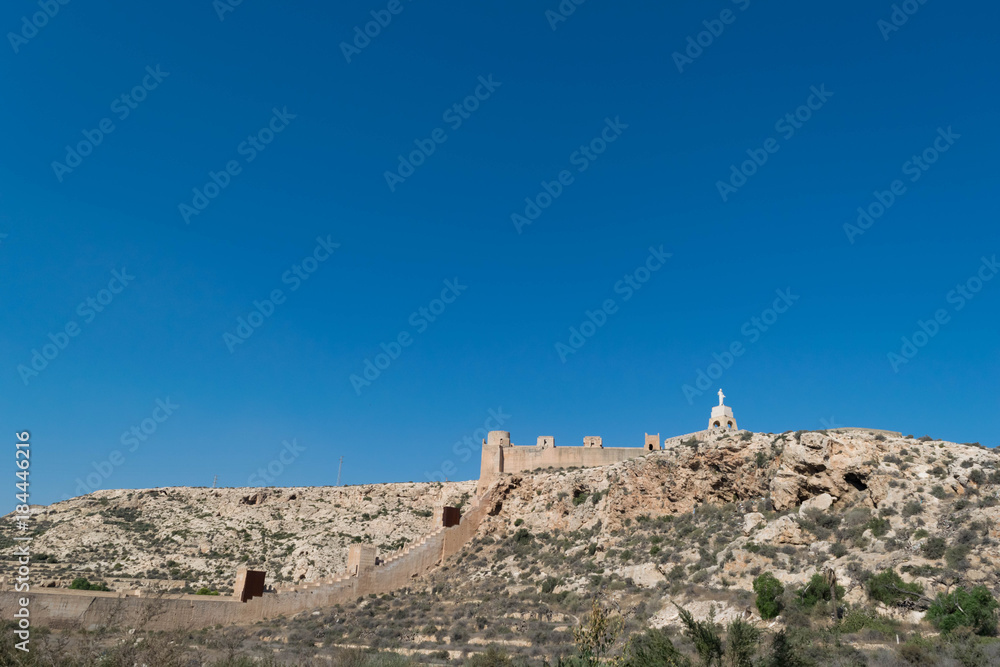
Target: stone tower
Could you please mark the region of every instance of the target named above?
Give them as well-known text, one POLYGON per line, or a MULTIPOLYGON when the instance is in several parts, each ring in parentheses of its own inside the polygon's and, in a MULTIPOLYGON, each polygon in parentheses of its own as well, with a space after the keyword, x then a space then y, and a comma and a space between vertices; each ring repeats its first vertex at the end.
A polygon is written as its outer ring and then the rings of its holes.
POLYGON ((708 430, 730 430, 734 431, 738 429, 736 421, 731 407, 724 405, 724 400, 725 396, 720 388, 718 393, 719 397, 719 405, 712 408, 711 415, 709 422, 708 430))

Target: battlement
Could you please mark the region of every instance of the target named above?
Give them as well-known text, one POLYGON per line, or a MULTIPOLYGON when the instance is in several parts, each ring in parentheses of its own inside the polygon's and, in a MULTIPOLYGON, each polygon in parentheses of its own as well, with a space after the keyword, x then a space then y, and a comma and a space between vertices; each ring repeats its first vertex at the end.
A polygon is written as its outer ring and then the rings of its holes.
POLYGON ((633 447, 604 447, 602 436, 587 436, 583 438, 583 445, 576 447, 556 447, 553 436, 539 436, 533 446, 519 446, 511 444, 510 432, 504 431, 491 431, 483 442, 481 466, 478 493, 482 494, 500 473, 520 472, 543 468, 598 467, 632 459, 661 449, 659 433, 655 435, 645 434, 644 445, 633 447))

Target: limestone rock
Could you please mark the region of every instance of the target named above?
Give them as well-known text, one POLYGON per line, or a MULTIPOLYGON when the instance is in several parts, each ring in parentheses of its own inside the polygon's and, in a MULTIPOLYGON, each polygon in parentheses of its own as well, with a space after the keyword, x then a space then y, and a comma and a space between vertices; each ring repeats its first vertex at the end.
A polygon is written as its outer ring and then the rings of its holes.
POLYGON ((753 530, 755 528, 762 525, 766 525, 766 521, 762 513, 755 512, 744 515, 743 534, 748 536, 753 530))
POLYGON ((638 586, 646 588, 650 588, 654 587, 659 583, 666 580, 665 576, 652 562, 639 565, 632 565, 623 567, 616 571, 622 579, 631 579, 638 586))
POLYGON ((827 493, 834 500, 856 491, 867 494, 874 505, 885 498, 885 485, 875 484, 875 494, 869 493, 869 487, 873 484, 878 453, 877 442, 867 439, 851 438, 837 439, 821 433, 802 433, 797 440, 787 441, 777 473, 771 484, 771 497, 776 509, 787 509, 815 496, 827 493))
POLYGON ((804 535, 798 523, 790 517, 786 515, 767 525, 755 535, 755 541, 761 544, 782 544, 805 545, 810 543, 810 538, 804 535))
POLYGON ((828 493, 823 493, 803 502, 799 510, 800 516, 804 516, 808 510, 813 509, 821 511, 826 511, 833 505, 833 497, 828 493))

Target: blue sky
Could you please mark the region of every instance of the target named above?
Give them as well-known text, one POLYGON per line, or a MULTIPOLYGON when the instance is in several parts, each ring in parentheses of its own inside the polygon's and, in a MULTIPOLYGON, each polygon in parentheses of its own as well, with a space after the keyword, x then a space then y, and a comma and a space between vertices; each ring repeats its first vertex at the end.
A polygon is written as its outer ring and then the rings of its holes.
POLYGON ((584 3, 564 17, 557 3, 304 3, 183 1, 155 7, 102 2, 55 5, 19 0, 0 11, 4 33, 0 203, 0 424, 9 439, 25 428, 32 433, 32 502, 46 503, 97 488, 253 484, 312 485, 334 484, 341 455, 346 484, 478 476, 477 431, 500 422, 518 445, 551 434, 561 446, 600 434, 609 445, 641 445, 643 433, 682 434, 703 428, 721 385, 742 427, 764 432, 858 425, 993 445, 998 443, 1000 280, 992 280, 998 239, 997 5, 984 2, 906 4, 852 1, 821 5, 758 2, 584 3))

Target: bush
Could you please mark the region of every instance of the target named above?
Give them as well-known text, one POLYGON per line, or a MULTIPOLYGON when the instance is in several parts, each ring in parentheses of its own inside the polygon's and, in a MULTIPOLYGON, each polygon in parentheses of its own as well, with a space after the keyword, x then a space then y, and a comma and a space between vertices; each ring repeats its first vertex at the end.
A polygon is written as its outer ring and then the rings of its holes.
MULTIPOLYGON (((822 574, 816 573, 812 577, 807 585, 798 591, 798 596, 802 605, 806 607, 812 607, 821 601, 828 601, 832 600, 832 593, 830 585, 822 574)), ((836 589, 837 600, 842 600, 845 592, 845 589, 837 584, 836 589)))
POLYGON ((754 667, 753 657, 756 652, 762 634, 756 627, 737 617, 731 622, 727 628, 726 648, 727 664, 733 667, 754 667))
POLYGON ((889 606, 896 606, 905 601, 914 599, 923 594, 923 588, 917 583, 905 583, 896 572, 890 568, 870 578, 866 584, 866 590, 870 599, 878 601, 889 606))
POLYGON ((212 590, 207 587, 202 587, 194 594, 201 595, 218 596, 220 592, 212 590))
POLYGON ((848 552, 847 546, 840 542, 836 542, 830 547, 830 552, 835 558, 839 558, 845 556, 848 552))
POLYGON ((858 633, 864 630, 870 630, 890 639, 895 632, 899 623, 891 619, 883 616, 873 610, 859 609, 852 609, 846 613, 839 626, 840 631, 846 634, 858 633))
POLYGON ((628 655, 623 663, 623 667, 690 667, 690 660, 677 650, 664 630, 656 628, 648 628, 644 634, 633 637, 630 646, 628 655))
POLYGON ((555 587, 559 584, 559 579, 550 576, 545 579, 541 585, 541 589, 542 593, 548 594, 552 593, 555 587))
POLYGON ((756 594, 756 606, 762 618, 766 620, 774 618, 780 613, 782 605, 780 599, 784 592, 784 588, 781 582, 770 572, 764 572, 753 580, 753 589, 756 594))
POLYGON ((70 589, 77 590, 106 591, 110 590, 105 584, 91 583, 85 578, 80 577, 73 580, 69 587, 70 589))
POLYGON ((947 549, 947 544, 943 538, 937 537, 933 537, 928 539, 927 539, 921 547, 924 557, 932 560, 936 560, 943 557, 947 549))
POLYGON ((926 618, 944 634, 948 634, 961 627, 969 627, 976 635, 991 636, 996 635, 997 619, 997 610, 1000 606, 984 586, 978 586, 969 591, 959 586, 950 594, 939 594, 926 613, 926 618))
POLYGON ((807 663, 798 656, 794 650, 786 634, 785 630, 779 630, 772 638, 769 652, 765 658, 757 664, 761 667, 804 667, 807 663))
POLYGON ((867 523, 865 527, 871 531, 874 537, 883 537, 890 529, 890 523, 888 519, 872 518, 867 523))
POLYGON ((707 666, 722 664, 723 650, 723 644, 718 632, 716 624, 711 621, 696 621, 688 611, 678 606, 680 619, 685 628, 684 633, 692 642, 703 664, 707 666))
POLYGON ((496 645, 490 644, 485 652, 477 654, 471 657, 467 663, 467 667, 510 667, 512 662, 508 654, 504 650, 499 648, 496 645))

